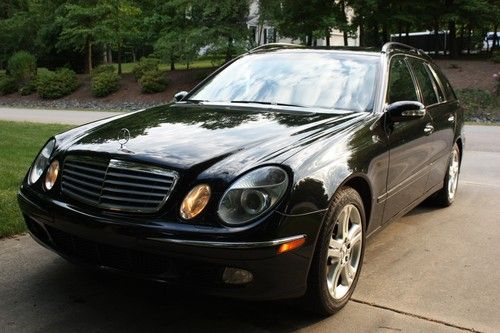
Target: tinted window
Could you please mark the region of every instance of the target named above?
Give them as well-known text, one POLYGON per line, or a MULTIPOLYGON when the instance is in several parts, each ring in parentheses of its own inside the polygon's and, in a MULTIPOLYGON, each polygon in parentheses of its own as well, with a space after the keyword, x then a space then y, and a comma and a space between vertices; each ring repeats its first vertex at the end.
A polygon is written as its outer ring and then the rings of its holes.
POLYGON ((428 71, 430 74, 433 84, 434 88, 437 93, 438 98, 439 102, 443 102, 447 99, 446 98, 440 84, 440 80, 439 77, 435 71, 430 65, 426 64, 425 66, 428 71))
POLYGON ((315 108, 360 111, 372 110, 378 65, 380 58, 376 56, 336 53, 325 51, 287 50, 250 54, 237 60, 219 73, 193 94, 189 99, 213 102, 252 102, 268 104, 284 104, 315 108))
POLYGON ((456 96, 453 89, 451 85, 447 79, 441 71, 437 66, 432 66, 432 67, 436 73, 437 73, 439 78, 443 85, 445 91, 446 99, 449 100, 455 100, 456 98, 456 96))
POLYGON ((410 58, 409 60, 414 70, 415 75, 419 84, 424 101, 424 105, 429 105, 438 103, 438 99, 435 92, 432 80, 423 62, 419 60, 414 58, 410 58))
POLYGON ((399 101, 417 101, 419 100, 417 96, 416 91, 413 80, 410 73, 405 61, 404 57, 397 56, 393 58, 391 62, 389 78, 388 95, 388 103, 393 103, 399 101))

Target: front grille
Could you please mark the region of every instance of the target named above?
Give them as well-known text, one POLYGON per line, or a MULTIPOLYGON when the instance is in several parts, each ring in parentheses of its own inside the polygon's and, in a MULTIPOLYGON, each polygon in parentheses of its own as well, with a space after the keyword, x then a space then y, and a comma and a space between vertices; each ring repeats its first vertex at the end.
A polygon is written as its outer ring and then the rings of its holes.
POLYGON ((165 169, 132 162, 117 160, 102 160, 86 157, 69 156, 65 160, 62 173, 62 193, 71 198, 96 207, 104 209, 133 212, 151 213, 159 210, 169 197, 178 178, 177 172, 165 169))

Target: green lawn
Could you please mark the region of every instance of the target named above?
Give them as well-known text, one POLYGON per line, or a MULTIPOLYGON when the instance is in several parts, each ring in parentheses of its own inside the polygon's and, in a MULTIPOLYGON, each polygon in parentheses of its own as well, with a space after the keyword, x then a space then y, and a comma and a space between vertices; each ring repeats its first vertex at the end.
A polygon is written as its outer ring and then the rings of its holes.
MULTIPOLYGON (((222 59, 215 60, 209 59, 198 59, 189 65, 189 69, 202 68, 210 68, 217 67, 223 64, 224 60, 222 59)), ((133 68, 135 67, 136 63, 131 62, 129 63, 122 63, 122 73, 131 73, 133 68)), ((186 63, 176 63, 175 66, 176 70, 188 69, 186 63)), ((160 70, 170 71, 170 64, 160 64, 160 70)), ((117 68, 117 63, 113 65, 117 68)))
POLYGON ((17 234, 26 230, 18 208, 16 195, 21 182, 32 162, 43 144, 53 135, 71 128, 70 126, 62 125, 46 125, 30 123, 21 123, 0 121, 0 238, 17 234))

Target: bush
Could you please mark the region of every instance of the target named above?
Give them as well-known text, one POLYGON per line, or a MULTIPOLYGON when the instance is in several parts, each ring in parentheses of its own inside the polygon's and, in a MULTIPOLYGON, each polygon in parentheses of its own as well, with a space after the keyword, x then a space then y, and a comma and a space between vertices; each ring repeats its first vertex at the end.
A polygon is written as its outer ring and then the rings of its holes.
POLYGON ((23 86, 31 81, 35 80, 37 72, 37 65, 35 56, 25 51, 18 51, 11 56, 8 61, 7 68, 8 72, 17 82, 21 86, 23 86))
POLYGON ((145 72, 139 80, 139 84, 141 85, 141 91, 148 94, 151 93, 156 93, 164 91, 166 88, 168 83, 164 75, 165 74, 158 70, 154 71, 145 72))
POLYGON ((132 73, 133 74, 136 81, 139 81, 146 72, 152 72, 159 71, 160 60, 155 58, 150 58, 142 57, 137 65, 133 68, 132 73))
POLYGON ((96 97, 103 97, 108 95, 118 90, 119 88, 119 84, 120 76, 113 71, 103 71, 96 75, 94 73, 91 80, 91 87, 92 95, 96 97))
POLYGON ((33 80, 26 83, 22 86, 19 89, 20 94, 24 96, 29 95, 35 92, 37 88, 36 85, 36 80, 33 80))
POLYGON ((485 90, 477 89, 463 89, 457 91, 457 96, 465 110, 466 119, 470 119, 473 117, 482 116, 486 116, 489 112, 494 106, 495 102, 494 98, 490 92, 485 90))
POLYGON ((113 65, 109 64, 102 64, 104 65, 99 65, 99 66, 92 70, 92 76, 98 75, 104 73, 116 73, 117 71, 115 67, 113 65))
POLYGON ((500 63, 500 52, 496 52, 492 55, 491 60, 495 63, 500 63))
POLYGON ((71 93, 77 89, 79 85, 79 83, 75 72, 66 68, 64 68, 54 71, 45 71, 38 76, 37 85, 37 89, 40 96, 45 99, 55 99, 63 97, 71 93))
POLYGON ((9 75, 8 75, 2 74, 4 75, 0 75, 0 96, 9 94, 13 93, 17 91, 17 85, 16 80, 9 75))

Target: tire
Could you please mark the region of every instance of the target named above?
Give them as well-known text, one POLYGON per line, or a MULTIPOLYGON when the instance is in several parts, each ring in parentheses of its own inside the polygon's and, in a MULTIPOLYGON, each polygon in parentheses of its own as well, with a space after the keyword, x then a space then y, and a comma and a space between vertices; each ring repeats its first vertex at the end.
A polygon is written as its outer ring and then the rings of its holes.
POLYGON ((443 188, 436 193, 431 197, 430 202, 435 205, 441 207, 447 207, 451 205, 454 201, 456 197, 456 193, 457 191, 461 162, 460 150, 456 142, 451 152, 449 160, 446 174, 444 180, 444 184, 443 188))
POLYGON ((306 297, 308 308, 323 316, 332 315, 344 307, 350 298, 355 288, 361 269, 364 255, 366 220, 364 208, 361 197, 353 188, 343 187, 334 196, 318 239, 309 275, 308 288, 306 297), (348 233, 341 226, 347 226, 348 233), (347 212, 349 212, 349 218, 346 220, 347 212))

